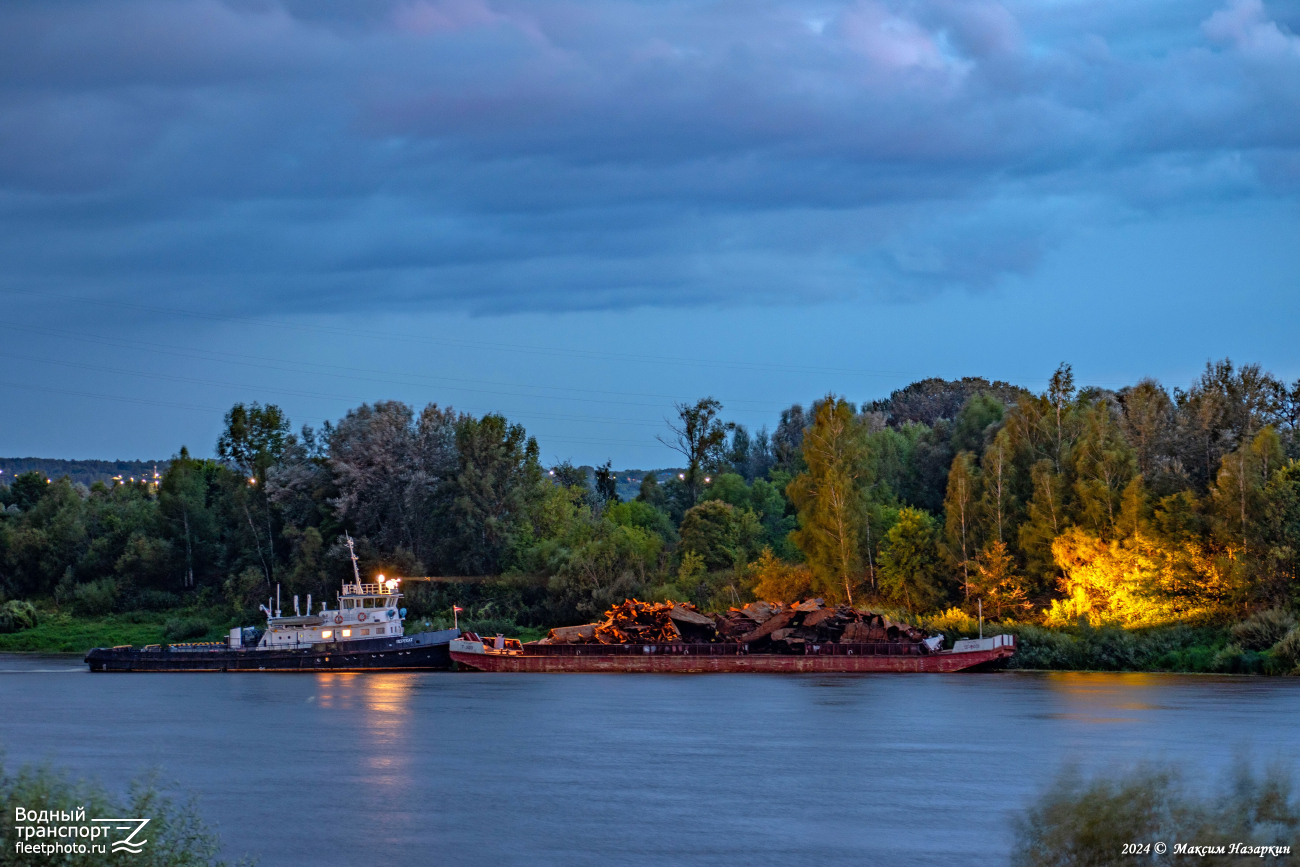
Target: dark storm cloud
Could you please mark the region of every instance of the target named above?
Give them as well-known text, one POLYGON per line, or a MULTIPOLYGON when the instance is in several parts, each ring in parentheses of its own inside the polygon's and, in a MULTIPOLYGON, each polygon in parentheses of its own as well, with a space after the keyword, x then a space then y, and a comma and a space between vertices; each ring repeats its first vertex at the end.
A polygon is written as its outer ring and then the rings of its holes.
POLYGON ((1300 50, 1295 7, 1257 2, 1036 2, 667 3, 452 0, 445 2, 7 2, 0 9, 0 276, 14 288, 192 300, 263 309, 345 309, 352 305, 506 310, 807 301, 869 295, 905 300, 1031 270, 1045 250, 1082 224, 1112 222, 1135 212, 1214 205, 1243 197, 1294 197, 1300 187, 1300 50))

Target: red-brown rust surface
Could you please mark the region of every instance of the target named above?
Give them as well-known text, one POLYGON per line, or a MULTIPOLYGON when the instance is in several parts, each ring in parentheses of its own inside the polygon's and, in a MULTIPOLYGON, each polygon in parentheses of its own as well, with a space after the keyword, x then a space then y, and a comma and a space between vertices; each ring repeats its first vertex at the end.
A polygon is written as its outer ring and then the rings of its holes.
POLYGON ((819 673, 866 672, 953 672, 1012 656, 1013 648, 1001 647, 990 650, 956 654, 945 653, 911 656, 837 656, 756 654, 713 657, 669 654, 619 655, 543 656, 539 655, 497 656, 451 651, 452 659, 464 666, 485 671, 552 673, 556 672, 653 673, 819 673))

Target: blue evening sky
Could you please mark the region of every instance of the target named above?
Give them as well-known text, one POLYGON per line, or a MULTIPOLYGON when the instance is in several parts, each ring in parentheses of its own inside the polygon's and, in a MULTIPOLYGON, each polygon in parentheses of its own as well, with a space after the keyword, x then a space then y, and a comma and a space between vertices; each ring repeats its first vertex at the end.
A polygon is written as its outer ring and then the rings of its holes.
POLYGON ((157 459, 180 448, 210 455, 225 410, 236 400, 280 403, 297 424, 335 418, 362 401, 393 399, 504 413, 538 436, 545 459, 649 468, 675 462, 654 438, 675 401, 715 395, 735 421, 772 427, 781 408, 832 391, 862 402, 925 376, 985 375, 1040 389, 1059 361, 1071 361, 1081 382, 1117 388, 1148 375, 1185 387, 1210 358, 1255 361, 1290 381, 1300 377, 1300 4, 1251 0, 804 2, 125 0, 58 3, 16 0, 0 8, 0 455, 157 459))

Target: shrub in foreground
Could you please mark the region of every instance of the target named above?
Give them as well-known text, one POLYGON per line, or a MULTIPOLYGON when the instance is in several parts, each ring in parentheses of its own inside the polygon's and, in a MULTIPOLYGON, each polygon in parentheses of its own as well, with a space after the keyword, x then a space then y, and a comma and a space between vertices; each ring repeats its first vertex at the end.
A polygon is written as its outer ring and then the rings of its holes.
POLYGON ((30 603, 20 600, 12 600, 0 606, 0 633, 11 633, 34 627, 37 623, 37 613, 35 609, 30 603))
MULTIPOLYGON (((194 799, 177 801, 159 784, 155 775, 145 775, 130 783, 125 799, 115 797, 96 783, 71 779, 64 773, 46 766, 24 767, 10 776, 0 765, 0 852, 4 852, 3 863, 15 867, 85 867, 105 865, 131 865, 135 867, 222 867, 226 862, 218 860, 219 839, 200 818, 194 799), (75 811, 84 806, 86 818, 130 816, 151 819, 142 838, 149 840, 137 855, 126 852, 99 854, 27 854, 18 851, 14 816, 19 806, 25 810, 75 811)), ((30 842, 50 841, 46 838, 33 838, 30 842)))
MULTIPOLYGON (((1192 846, 1294 846, 1300 827, 1300 811, 1292 796, 1293 784, 1290 774, 1276 767, 1258 776, 1243 760, 1232 775, 1217 786, 1190 788, 1174 766, 1144 765, 1125 773, 1101 774, 1087 780, 1075 769, 1060 775, 1018 820, 1011 864, 1015 867, 1082 867, 1129 863, 1180 863, 1190 856, 1174 856, 1177 844, 1192 846), (1152 844, 1163 841, 1169 851, 1160 856, 1155 850, 1137 853, 1137 858, 1124 851, 1125 844, 1152 844)), ((1210 865, 1260 863, 1258 854, 1196 856, 1196 863, 1210 865)))
POLYGON ((164 637, 169 641, 178 642, 203 637, 209 631, 209 624, 205 621, 193 618, 174 618, 166 621, 164 628, 164 637))

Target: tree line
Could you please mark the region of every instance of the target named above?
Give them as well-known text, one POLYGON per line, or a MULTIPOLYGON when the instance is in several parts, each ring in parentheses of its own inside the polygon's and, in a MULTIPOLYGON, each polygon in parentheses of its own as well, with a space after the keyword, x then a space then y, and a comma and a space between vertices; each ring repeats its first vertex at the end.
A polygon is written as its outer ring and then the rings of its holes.
POLYGON ((568 463, 544 468, 535 439, 498 413, 476 417, 432 404, 420 410, 392 400, 361 405, 335 423, 295 430, 278 406, 238 404, 229 411, 211 460, 179 450, 159 482, 83 485, 27 473, 0 490, 0 593, 92 614, 202 603, 252 615, 274 586, 325 600, 350 573, 344 534, 354 537, 364 570, 411 576, 493 576, 489 582, 407 585, 412 613, 437 615, 454 602, 472 605, 478 616, 524 625, 553 625, 587 619, 625 596, 686 599, 714 608, 758 598, 789 600, 809 596, 930 613, 956 608, 1024 622, 1149 624, 1239 618, 1253 610, 1293 605, 1300 536, 1300 381, 1289 386, 1259 368, 1214 362, 1185 391, 1148 379, 1117 391, 1076 385, 1069 365, 1059 367, 1042 393, 979 378, 924 380, 859 406, 836 394, 783 410, 770 433, 727 421, 715 398, 680 404, 660 440, 680 454, 685 467, 663 479, 647 474, 634 501, 619 501, 611 462, 589 475, 568 463))

